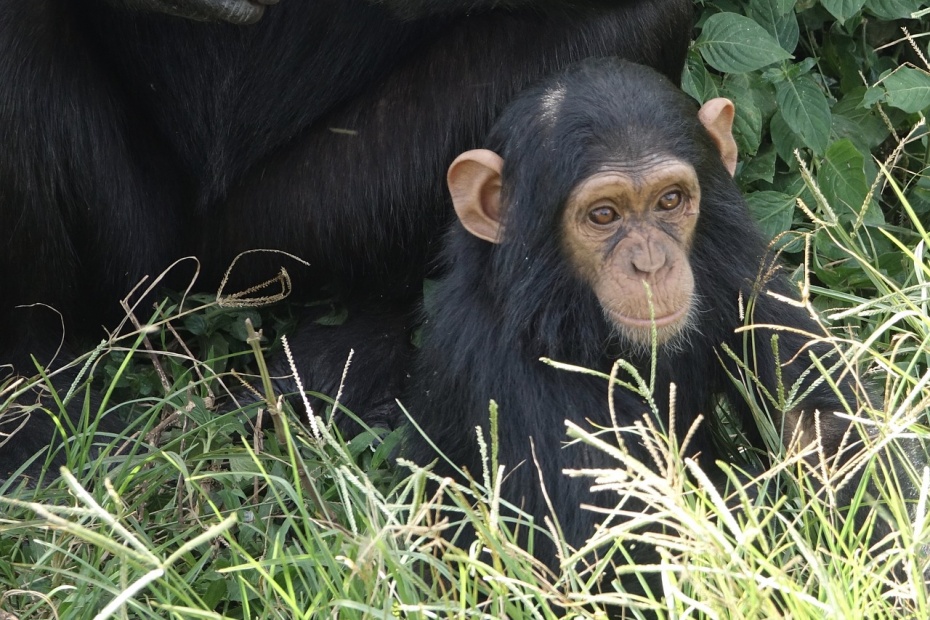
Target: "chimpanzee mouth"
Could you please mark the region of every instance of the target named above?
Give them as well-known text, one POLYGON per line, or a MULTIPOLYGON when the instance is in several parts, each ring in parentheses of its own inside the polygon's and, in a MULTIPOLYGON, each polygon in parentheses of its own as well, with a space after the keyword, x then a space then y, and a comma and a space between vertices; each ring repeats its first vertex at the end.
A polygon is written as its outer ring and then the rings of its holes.
POLYGON ((672 313, 651 319, 632 318, 614 311, 607 311, 607 318, 613 325, 615 334, 624 342, 621 356, 636 355, 649 355, 653 346, 659 345, 666 354, 673 355, 690 347, 690 340, 695 327, 693 303, 689 303, 672 313))
POLYGON ((642 318, 636 318, 627 316, 615 311, 609 311, 609 315, 618 326, 640 330, 650 330, 654 324, 656 328, 663 328, 680 322, 687 317, 691 304, 684 305, 673 313, 661 316, 642 318))

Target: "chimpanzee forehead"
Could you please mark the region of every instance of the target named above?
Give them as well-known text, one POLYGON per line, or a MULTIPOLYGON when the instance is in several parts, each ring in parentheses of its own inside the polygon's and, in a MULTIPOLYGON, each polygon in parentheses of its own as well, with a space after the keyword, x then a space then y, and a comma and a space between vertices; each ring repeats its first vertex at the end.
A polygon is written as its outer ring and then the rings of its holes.
POLYGON ((691 164, 678 158, 656 155, 632 162, 626 161, 606 162, 597 171, 581 180, 577 183, 571 193, 569 201, 585 202, 590 198, 598 197, 604 192, 616 193, 620 188, 635 193, 646 191, 660 190, 672 185, 678 185, 689 192, 696 194, 699 190, 699 183, 696 172, 691 164))
POLYGON ((611 169, 623 172, 633 177, 674 161, 695 165, 694 133, 688 125, 697 125, 697 112, 665 124, 654 118, 636 118, 634 112, 612 108, 590 109, 583 115, 575 115, 564 118, 549 135, 549 148, 540 149, 540 156, 548 160, 541 168, 553 167, 570 173, 564 180, 575 184, 600 170, 611 169))
POLYGON ((694 168, 690 163, 678 157, 664 154, 654 153, 634 159, 624 158, 608 159, 600 163, 596 169, 596 174, 603 173, 615 173, 627 177, 634 182, 640 182, 651 177, 662 176, 682 170, 688 170, 690 175, 694 175, 694 168))
POLYGON ((609 176, 622 181, 633 189, 638 190, 646 186, 669 181, 678 178, 683 181, 698 183, 697 174, 692 164, 683 158, 662 153, 652 153, 635 157, 611 155, 594 159, 575 171, 576 176, 571 183, 571 194, 577 194, 577 190, 593 179, 609 176))

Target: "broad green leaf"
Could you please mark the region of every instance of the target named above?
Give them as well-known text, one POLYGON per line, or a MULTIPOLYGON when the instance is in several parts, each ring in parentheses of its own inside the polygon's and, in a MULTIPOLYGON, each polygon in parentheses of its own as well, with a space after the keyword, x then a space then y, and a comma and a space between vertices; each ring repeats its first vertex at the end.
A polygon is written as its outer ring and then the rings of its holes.
POLYGON ((864 108, 871 108, 880 102, 884 101, 886 92, 883 88, 879 86, 868 88, 864 96, 861 105, 864 108))
POLYGON ((749 79, 744 75, 739 74, 727 78, 721 90, 721 95, 730 99, 734 103, 736 110, 736 116, 734 122, 734 136, 741 155, 754 155, 760 146, 763 121, 761 112, 756 105, 751 88, 749 79))
POLYGON ((814 260, 812 264, 814 273, 825 286, 842 290, 852 290, 850 279, 862 272, 851 261, 849 253, 838 246, 826 229, 818 229, 814 235, 814 260))
POLYGON ((798 164, 793 151, 803 146, 801 139, 796 135, 785 121, 778 110, 773 116, 770 123, 770 133, 773 144, 780 158, 788 164, 789 168, 793 170, 797 168, 798 164))
POLYGON ((791 195, 773 191, 761 191, 748 194, 746 198, 750 212, 764 234, 769 240, 790 229, 795 205, 795 197, 791 195))
POLYGON ((761 115, 751 102, 751 99, 747 99, 745 103, 737 107, 737 113, 734 120, 733 131, 739 152, 746 155, 754 155, 757 151, 761 143, 762 121, 761 115))
POLYGON ((843 222, 856 222, 863 208, 867 209, 863 222, 871 225, 880 225, 884 223, 880 209, 871 204, 865 205, 869 187, 864 168, 864 157, 850 140, 843 139, 832 144, 827 151, 817 176, 820 188, 829 205, 843 222))
POLYGON ((853 142, 857 149, 863 152, 868 152, 877 147, 889 136, 890 131, 885 123, 873 109, 865 108, 862 104, 867 91, 862 85, 853 90, 849 91, 832 107, 832 130, 835 138, 848 138, 853 142))
POLYGON ((764 28, 771 36, 775 38, 783 49, 789 52, 793 52, 799 42, 799 27, 797 17, 793 11, 782 11, 777 0, 752 0, 749 6, 748 16, 764 28))
POLYGON ((741 187, 747 186, 752 182, 761 180, 770 183, 773 181, 775 173, 776 153, 775 149, 771 145, 763 149, 755 156, 747 159, 744 164, 738 171, 737 176, 737 180, 741 187))
POLYGON ((841 23, 843 23, 858 12, 865 4, 865 0, 821 0, 821 4, 841 23))
POLYGON ((909 113, 914 113, 930 109, 930 73, 909 67, 903 67, 889 75, 882 83, 887 93, 885 99, 888 104, 909 113))
POLYGON ((192 334, 199 336, 206 334, 209 330, 209 326, 205 317, 199 314, 192 314, 185 317, 183 320, 184 327, 192 334))
POLYGON ((889 20, 904 18, 909 18, 911 14, 922 7, 924 0, 867 0, 865 6, 875 15, 881 18, 889 20))
POLYGON ((222 334, 215 332, 210 335, 206 347, 207 351, 207 355, 206 359, 214 359, 225 358, 229 353, 229 339, 222 334))
POLYGON ((247 342, 248 334, 245 322, 246 318, 250 319, 253 326, 256 330, 261 329, 261 314, 256 311, 253 310, 236 313, 235 321, 232 321, 228 328, 228 332, 236 339, 242 342, 247 342))
POLYGON ((868 187, 863 167, 864 158, 850 140, 843 139, 831 144, 818 171, 817 177, 820 188, 830 207, 845 221, 855 220, 865 201, 868 191, 868 187))
POLYGON ((764 120, 768 119, 775 113, 777 106, 775 99, 775 90, 773 85, 763 80, 758 73, 750 73, 746 75, 750 84, 754 102, 756 106, 760 111, 764 120))
POLYGON ((829 140, 831 124, 831 115, 829 105, 824 94, 813 78, 807 75, 803 75, 797 79, 784 81, 776 85, 776 98, 782 118, 802 141, 817 154, 822 154, 826 148, 829 140))
POLYGON ((838 77, 840 81, 840 91, 845 92, 862 87, 859 60, 863 53, 862 49, 866 43, 854 41, 852 37, 839 29, 832 29, 824 34, 823 46, 820 53, 820 61, 825 72, 838 77))
POLYGON ((701 103, 718 96, 718 89, 714 78, 707 70, 700 56, 696 53, 692 52, 688 54, 686 65, 682 77, 682 89, 688 94, 696 100, 701 103))
POLYGON ((918 216, 925 216, 930 213, 930 168, 925 168, 918 182, 912 186, 906 197, 910 205, 918 216))
POLYGON ((765 29, 747 17, 733 13, 719 13, 708 18, 700 35, 694 45, 708 64, 720 71, 730 73, 741 73, 755 70, 791 57, 765 29))
POLYGON ((816 59, 808 58, 795 63, 786 63, 780 66, 768 69, 761 73, 761 78, 769 84, 776 85, 785 81, 797 80, 801 76, 809 73, 816 63, 816 59))
POLYGON ((836 139, 850 139, 860 152, 869 152, 877 147, 889 136, 889 131, 882 121, 876 115, 858 116, 854 118, 843 114, 838 114, 834 111, 832 115, 832 133, 836 139))

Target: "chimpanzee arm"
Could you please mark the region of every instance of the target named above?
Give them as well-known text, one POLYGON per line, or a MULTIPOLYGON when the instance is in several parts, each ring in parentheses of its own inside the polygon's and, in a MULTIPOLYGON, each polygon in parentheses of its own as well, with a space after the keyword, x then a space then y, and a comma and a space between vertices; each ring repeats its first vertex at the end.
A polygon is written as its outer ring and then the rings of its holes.
POLYGON ((256 22, 262 17, 266 5, 277 4, 278 0, 105 0, 111 5, 132 10, 163 13, 200 21, 223 21, 235 24, 251 24, 256 22))

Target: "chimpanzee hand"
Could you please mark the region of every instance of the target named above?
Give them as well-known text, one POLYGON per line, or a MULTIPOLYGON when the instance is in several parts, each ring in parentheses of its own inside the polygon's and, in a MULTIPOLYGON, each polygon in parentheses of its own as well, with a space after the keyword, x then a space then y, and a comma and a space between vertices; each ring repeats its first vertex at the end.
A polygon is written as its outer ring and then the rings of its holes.
POLYGON ((267 5, 277 4, 279 0, 107 0, 112 4, 133 10, 154 12, 158 12, 200 21, 223 21, 239 25, 251 24, 257 22, 262 16, 267 5))

